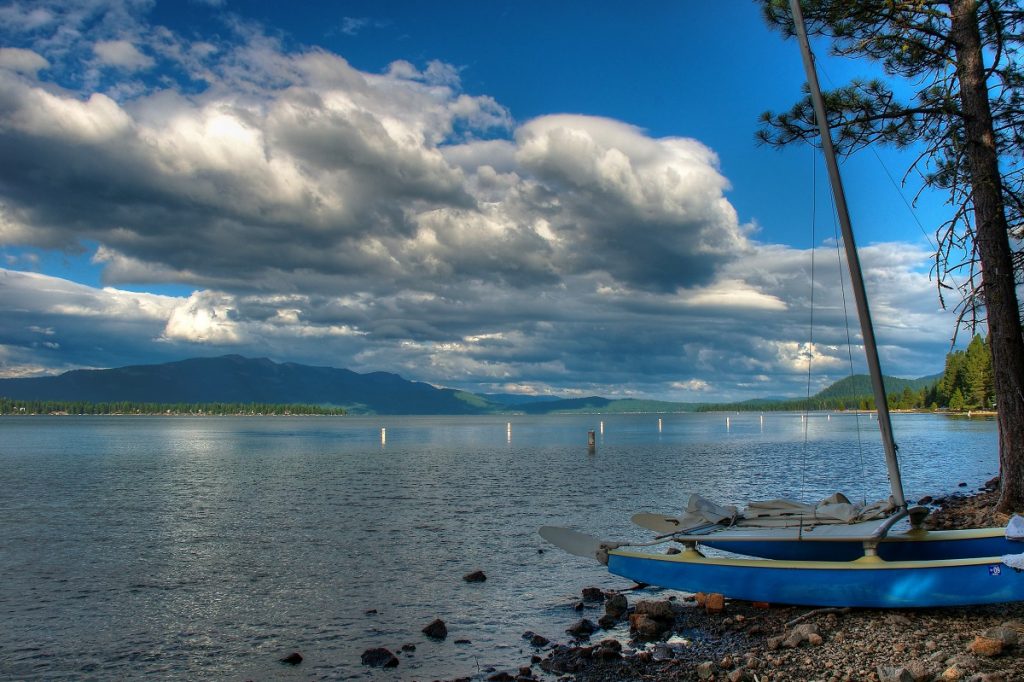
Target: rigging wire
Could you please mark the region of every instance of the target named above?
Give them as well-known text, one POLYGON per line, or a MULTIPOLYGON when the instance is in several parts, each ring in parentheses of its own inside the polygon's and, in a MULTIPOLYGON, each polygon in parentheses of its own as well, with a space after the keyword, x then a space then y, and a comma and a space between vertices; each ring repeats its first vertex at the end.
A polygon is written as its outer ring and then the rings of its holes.
POLYGON ((808 339, 806 354, 807 358, 807 369, 806 398, 802 417, 803 427, 803 446, 801 454, 800 479, 800 499, 806 499, 806 484, 807 456, 809 440, 809 411, 810 405, 814 340, 814 301, 816 234, 815 235, 817 187, 816 167, 817 151, 810 145, 811 154, 812 202, 811 200, 810 289, 808 339))

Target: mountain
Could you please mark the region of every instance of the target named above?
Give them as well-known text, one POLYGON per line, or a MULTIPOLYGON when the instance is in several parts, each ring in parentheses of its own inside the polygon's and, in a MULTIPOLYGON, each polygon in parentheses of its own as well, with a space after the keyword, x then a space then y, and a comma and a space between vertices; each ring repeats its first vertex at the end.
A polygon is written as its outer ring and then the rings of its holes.
MULTIPOLYGON (((507 412, 530 414, 572 413, 663 413, 723 409, 802 409, 819 401, 866 397, 872 394, 867 375, 849 376, 818 393, 809 401, 798 399, 756 399, 734 404, 683 403, 633 399, 613 400, 596 396, 572 399, 508 394, 474 394, 406 380, 399 375, 385 372, 361 374, 345 369, 318 367, 229 355, 220 357, 191 359, 156 365, 143 365, 101 370, 75 370, 53 377, 0 379, 0 396, 15 400, 46 400, 76 402, 197 403, 240 403, 297 404, 342 407, 354 414, 489 414, 507 412)), ((916 392, 935 383, 942 375, 914 379, 884 377, 888 394, 900 393, 907 387, 916 392)))
POLYGON ((493 412, 497 406, 476 395, 406 380, 396 374, 381 372, 362 374, 343 369, 274 362, 266 358, 249 359, 234 354, 220 357, 198 358, 156 365, 143 365, 101 370, 75 370, 53 377, 0 379, 0 396, 21 400, 48 400, 102 402, 124 401, 150 403, 249 403, 308 404, 344 407, 353 413, 388 414, 472 414, 493 412))
MULTIPOLYGON (((815 399, 863 397, 872 395, 873 391, 869 375, 853 375, 838 381, 815 395, 815 399)), ((942 377, 942 373, 934 375, 913 379, 884 376, 883 381, 887 395, 902 393, 908 386, 914 393, 924 388, 929 388, 936 383, 942 377)))

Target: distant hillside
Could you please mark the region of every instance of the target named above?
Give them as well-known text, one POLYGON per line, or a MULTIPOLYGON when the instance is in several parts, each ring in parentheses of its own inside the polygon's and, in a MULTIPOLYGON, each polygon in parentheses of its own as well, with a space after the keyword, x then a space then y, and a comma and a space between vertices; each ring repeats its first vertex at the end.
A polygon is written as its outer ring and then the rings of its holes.
MULTIPOLYGON (((474 394, 407 380, 398 375, 385 372, 361 374, 345 369, 318 367, 229 355, 211 358, 198 358, 156 365, 143 365, 101 370, 76 370, 52 377, 0 379, 0 397, 16 400, 103 403, 204 404, 215 403, 281 405, 306 405, 343 408, 351 414, 473 414, 518 413, 533 414, 596 413, 609 414, 686 412, 716 410, 771 410, 836 409, 841 403, 848 407, 857 405, 852 400, 872 395, 868 376, 852 376, 837 382, 809 399, 755 399, 733 404, 685 403, 634 399, 614 400, 597 396, 573 399, 507 394, 474 394)), ((916 379, 884 378, 888 395, 932 387, 941 375, 916 379)))
MULTIPOLYGON (((872 395, 873 391, 869 375, 854 375, 840 380, 813 396, 819 399, 860 397, 872 395)), ((942 377, 942 373, 915 379, 909 379, 885 376, 883 380, 887 395, 895 393, 902 393, 906 387, 915 392, 919 391, 923 388, 930 388, 942 377)))
POLYGON ((102 402, 130 401, 140 403, 249 403, 306 404, 342 407, 353 413, 402 414, 473 414, 493 412, 498 407, 479 396, 449 389, 438 389, 428 384, 408 381, 395 374, 380 372, 359 374, 349 370, 287 363, 279 364, 265 358, 248 359, 235 354, 220 357, 192 359, 156 365, 144 365, 102 370, 75 370, 54 377, 0 379, 0 396, 15 399, 102 402))
POLYGON ((514 410, 530 414, 602 413, 608 414, 692 412, 699 408, 701 404, 629 399, 613 400, 600 397, 593 396, 588 398, 568 399, 538 403, 516 405, 514 410))

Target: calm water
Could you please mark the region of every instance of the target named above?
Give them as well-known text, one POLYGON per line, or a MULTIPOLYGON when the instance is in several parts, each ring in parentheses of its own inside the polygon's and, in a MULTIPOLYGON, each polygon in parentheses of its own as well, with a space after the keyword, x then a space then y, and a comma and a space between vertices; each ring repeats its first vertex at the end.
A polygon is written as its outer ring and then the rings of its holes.
MULTIPOLYGON (((488 667, 512 671, 530 657, 520 636, 527 628, 564 642, 564 629, 580 616, 570 608, 582 586, 626 587, 595 564, 545 548, 535 529, 542 524, 568 525, 607 537, 646 537, 627 520, 634 511, 678 511, 691 491, 710 491, 721 502, 788 495, 814 500, 837 490, 875 500, 888 492, 875 423, 864 417, 811 415, 805 436, 800 414, 732 415, 702 415, 663 415, 660 433, 657 415, 547 417, 341 418, 2 417, 0 426, 0 678, 84 679, 153 677, 179 679, 422 679, 485 674, 488 667), (375 645, 397 650, 406 642, 418 647, 391 672, 362 667, 360 652, 375 645), (448 640, 430 642, 419 631, 436 616, 448 623, 448 640), (293 650, 306 660, 294 670, 276 661, 293 650), (467 585, 461 577, 476 568, 486 571, 487 582, 467 585), (586 454, 588 430, 599 431, 597 454, 586 454)), ((895 416, 908 498, 953 491, 962 480, 973 488, 997 472, 995 422, 922 415, 895 416)))

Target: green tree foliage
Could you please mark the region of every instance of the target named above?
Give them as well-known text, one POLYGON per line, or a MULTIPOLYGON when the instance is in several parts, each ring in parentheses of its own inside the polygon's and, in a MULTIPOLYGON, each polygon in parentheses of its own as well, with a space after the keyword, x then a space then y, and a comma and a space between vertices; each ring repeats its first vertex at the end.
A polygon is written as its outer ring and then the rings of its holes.
POLYGON ((952 410, 992 408, 994 403, 993 370, 991 351, 987 342, 980 335, 976 335, 966 350, 953 352, 947 355, 944 374, 937 384, 935 399, 939 405, 947 406, 952 410))

